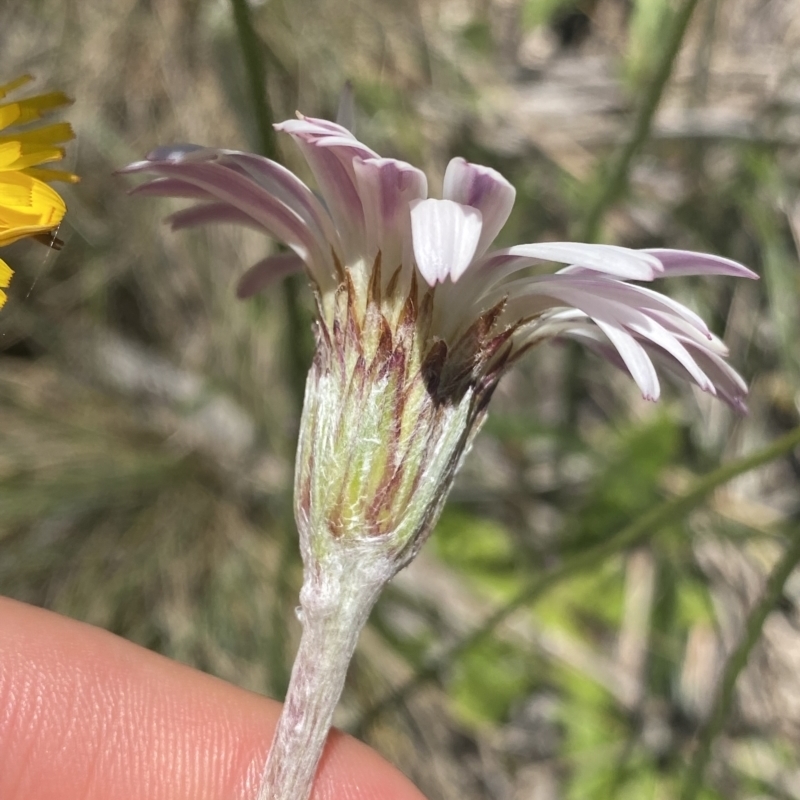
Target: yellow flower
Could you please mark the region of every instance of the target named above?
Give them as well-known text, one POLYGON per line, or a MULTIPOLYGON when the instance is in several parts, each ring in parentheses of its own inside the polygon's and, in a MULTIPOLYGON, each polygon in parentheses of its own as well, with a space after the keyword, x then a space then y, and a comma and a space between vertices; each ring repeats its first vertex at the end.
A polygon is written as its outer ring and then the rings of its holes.
MULTIPOLYGON (((70 99, 61 92, 51 92, 0 104, 0 246, 5 246, 22 238, 49 233, 58 227, 66 211, 65 203, 59 194, 47 184, 52 181, 77 182, 79 178, 72 173, 40 166, 60 160, 64 155, 62 144, 75 137, 69 123, 59 122, 11 132, 6 129, 39 120, 56 110, 71 103, 70 99)), ((0 258, 0 308, 5 304, 6 295, 3 289, 8 287, 13 272, 4 261, 0 258)), ((32 80, 32 76, 24 75, 0 87, 0 99, 32 80)))

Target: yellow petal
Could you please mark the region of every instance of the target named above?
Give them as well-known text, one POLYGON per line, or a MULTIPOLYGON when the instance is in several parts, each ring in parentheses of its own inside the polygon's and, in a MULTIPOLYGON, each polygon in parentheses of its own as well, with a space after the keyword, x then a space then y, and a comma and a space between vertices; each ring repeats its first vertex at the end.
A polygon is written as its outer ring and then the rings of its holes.
POLYGON ((0 170, 8 169, 11 165, 21 157, 22 149, 20 142, 16 141, 11 141, 0 144, 0 170))
POLYGON ((36 145, 29 145, 18 142, 9 142, 0 145, 0 171, 18 171, 44 163, 52 162, 62 159, 64 155, 64 149, 56 147, 47 148, 36 145))
POLYGON ((1 289, 8 288, 13 272, 9 266, 0 258, 0 309, 5 305, 7 298, 7 294, 1 289))
POLYGON ((8 266, 6 262, 0 259, 0 288, 6 288, 10 285, 10 281, 13 274, 13 270, 8 266))
POLYGON ((46 125, 29 130, 17 132, 0 136, 0 143, 16 141, 28 145, 54 145, 63 143, 75 138, 74 132, 70 124, 66 122, 59 122, 46 125))
POLYGON ((67 207, 58 193, 44 182, 23 173, 0 173, 0 247, 27 236, 48 231, 56 227, 62 220, 67 207))
MULTIPOLYGON (((61 144, 75 137, 69 123, 55 123, 24 131, 8 132, 0 136, 0 247, 26 237, 50 233, 58 227, 66 211, 65 203, 58 193, 48 185, 47 181, 77 182, 78 178, 70 172, 37 167, 62 159, 65 154, 61 144)), ((62 92, 50 92, 13 102, 0 103, 0 130, 40 119, 59 107, 70 104, 71 100, 62 92)), ((0 86, 0 99, 32 80, 31 76, 25 75, 0 86)), ((6 272, 0 271, 0 282, 6 272)))
POLYGON ((21 86, 33 80, 33 76, 29 74, 25 74, 6 84, 0 85, 0 99, 21 86))
POLYGON ((67 171, 36 167, 31 169, 22 170, 23 173, 41 181, 52 182, 56 181, 70 183, 76 183, 80 181, 80 177, 67 171))
POLYGON ((0 131, 14 124, 20 119, 22 111, 17 103, 10 104, 0 104, 0 131))
POLYGON ((57 226, 48 225, 46 226, 29 226, 24 228, 20 227, 6 233, 0 232, 0 247, 4 247, 26 238, 35 237, 41 235, 49 235, 57 226))
POLYGON ((72 100, 61 92, 51 92, 35 96, 12 103, 0 105, 0 130, 12 124, 24 124, 38 119, 57 108, 71 104, 72 100))

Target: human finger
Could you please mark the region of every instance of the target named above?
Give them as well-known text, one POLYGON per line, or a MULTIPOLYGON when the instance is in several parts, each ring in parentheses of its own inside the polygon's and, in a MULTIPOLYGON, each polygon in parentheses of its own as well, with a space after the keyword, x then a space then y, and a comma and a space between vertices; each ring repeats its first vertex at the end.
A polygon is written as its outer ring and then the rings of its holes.
MULTIPOLYGON (((7 800, 251 800, 256 796, 258 781, 280 709, 279 704, 172 661, 100 629, 5 598, 0 598, 0 797, 7 800)), ((335 730, 330 736, 318 771, 312 800, 425 800, 409 781, 367 746, 335 730)))

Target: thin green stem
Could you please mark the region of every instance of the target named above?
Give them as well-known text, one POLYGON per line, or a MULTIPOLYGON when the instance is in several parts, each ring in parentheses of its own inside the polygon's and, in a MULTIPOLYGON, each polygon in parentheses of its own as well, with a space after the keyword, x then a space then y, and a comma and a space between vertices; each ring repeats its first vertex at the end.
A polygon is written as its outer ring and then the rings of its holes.
MULTIPOLYGON (((259 139, 258 148, 261 154, 275 161, 280 161, 274 126, 274 118, 266 90, 266 69, 264 57, 265 47, 254 27, 251 12, 247 0, 231 0, 238 37, 243 57, 259 139)), ((305 389, 305 376, 311 361, 311 343, 308 331, 309 322, 304 313, 300 299, 301 283, 294 275, 283 282, 284 307, 290 334, 287 338, 288 356, 287 373, 295 410, 295 421, 299 420, 305 389)))
MULTIPOLYGON (((258 149, 261 154, 275 161, 281 161, 273 125, 274 118, 266 89, 267 73, 264 56, 269 52, 255 29, 248 0, 231 0, 233 14, 247 77, 250 97, 258 134, 258 149)), ((300 295, 302 283, 297 276, 289 276, 282 285, 284 311, 289 334, 286 338, 287 349, 285 366, 294 409, 293 422, 288 428, 287 440, 296 434, 304 398, 306 373, 311 362, 312 346, 310 334, 310 322, 303 310, 300 295)), ((293 587, 290 577, 298 560, 295 529, 291 522, 291 505, 287 502, 286 522, 282 527, 282 538, 277 576, 276 597, 272 622, 270 654, 271 690, 280 697, 287 689, 289 678, 285 657, 286 633, 286 612, 293 587)))
POLYGON ((761 634, 766 618, 780 603, 786 581, 800 561, 800 530, 795 532, 780 560, 769 577, 762 597, 748 617, 742 639, 727 659, 711 715, 699 736, 697 747, 685 777, 679 800, 694 800, 702 785, 704 773, 710 759, 713 742, 720 733, 728 716, 733 701, 736 682, 761 634))
POLYGON ((630 167, 634 157, 648 138, 654 116, 663 94, 690 20, 699 0, 685 0, 674 15, 662 50, 655 65, 652 78, 636 114, 629 138, 611 161, 583 221, 580 240, 590 242, 596 240, 602 220, 607 210, 623 193, 627 184, 630 167))
POLYGON ((236 27, 245 66, 255 118, 260 140, 259 147, 261 154, 274 160, 278 160, 278 150, 276 136, 273 126, 274 120, 266 91, 266 71, 263 54, 263 46, 254 27, 250 10, 247 0, 231 0, 236 27))
POLYGON ((797 427, 760 451, 723 465, 697 481, 692 489, 684 494, 661 503, 642 515, 617 533, 601 538, 600 543, 578 553, 522 590, 516 597, 493 613, 479 626, 452 645, 436 658, 425 665, 408 681, 386 695, 363 714, 356 728, 357 735, 362 735, 382 713, 404 701, 420 687, 436 677, 457 658, 485 640, 493 630, 518 609, 532 604, 558 583, 586 569, 595 567, 606 558, 647 539, 671 522, 682 517, 700 503, 710 492, 734 478, 788 453, 800 443, 800 427, 797 427))

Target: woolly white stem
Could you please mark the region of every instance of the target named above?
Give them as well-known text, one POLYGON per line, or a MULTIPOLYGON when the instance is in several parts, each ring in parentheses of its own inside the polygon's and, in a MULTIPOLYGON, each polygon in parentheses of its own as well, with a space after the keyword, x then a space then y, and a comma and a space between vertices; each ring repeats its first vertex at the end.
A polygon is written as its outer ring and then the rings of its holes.
POLYGON ((391 574, 385 566, 371 569, 366 565, 341 563, 350 559, 335 560, 339 563, 307 564, 300 596, 301 604, 300 615, 303 631, 284 706, 264 770, 258 800, 306 800, 310 795, 317 766, 321 757, 335 708, 342 692, 349 664, 360 633, 379 594, 391 574))

